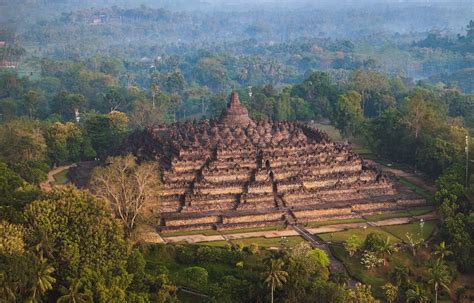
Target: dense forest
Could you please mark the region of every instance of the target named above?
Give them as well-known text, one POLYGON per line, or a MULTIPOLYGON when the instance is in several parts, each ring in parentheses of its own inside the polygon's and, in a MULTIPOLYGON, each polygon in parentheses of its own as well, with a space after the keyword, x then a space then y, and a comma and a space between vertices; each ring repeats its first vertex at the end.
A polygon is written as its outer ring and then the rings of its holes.
MULTIPOLYGON (((474 24, 468 2, 438 3, 385 2, 353 4, 337 9, 331 4, 312 4, 307 1, 251 4, 243 2, 206 1, 111 1, 24 0, 0 2, 0 209, 0 302, 192 302, 183 298, 183 289, 203 295, 203 302, 268 302, 275 292, 275 302, 376 302, 374 297, 391 302, 435 302, 441 289, 455 278, 474 273, 474 176, 474 161, 465 158, 467 149, 474 150, 474 103, 474 24), (145 166, 122 154, 124 143, 133 132, 163 124, 217 118, 227 102, 230 91, 237 90, 252 119, 333 124, 346 142, 362 148, 384 163, 397 163, 436 182, 437 192, 432 198, 439 217, 439 230, 432 243, 410 242, 410 253, 425 249, 437 256, 422 279, 411 268, 396 265, 383 288, 372 289, 363 283, 351 288, 347 277, 329 274, 327 253, 302 244, 276 251, 261 250, 256 244, 219 247, 190 245, 146 245, 135 239, 134 226, 119 218, 104 199, 94 193, 69 186, 46 191, 40 186, 54 167, 87 161, 109 164, 95 176, 123 163, 136 173, 145 166)), ((343 245, 350 255, 370 253, 377 263, 396 249, 375 233, 364 241, 353 238, 343 245)), ((444 291, 445 298, 459 298, 471 289, 460 281, 452 291, 444 291)), ((147 221, 140 217, 139 225, 147 221)))

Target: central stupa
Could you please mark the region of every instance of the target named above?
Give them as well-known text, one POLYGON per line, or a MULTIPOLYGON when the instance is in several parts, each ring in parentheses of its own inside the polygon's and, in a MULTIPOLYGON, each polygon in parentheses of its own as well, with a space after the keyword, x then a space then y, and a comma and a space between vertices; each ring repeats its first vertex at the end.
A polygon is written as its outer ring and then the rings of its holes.
POLYGON ((157 225, 163 230, 186 230, 216 228, 221 229, 251 227, 269 225, 356 217, 366 214, 385 212, 425 204, 425 200, 386 176, 364 161, 347 146, 332 141, 325 133, 297 122, 254 121, 249 118, 248 111, 240 104, 238 94, 233 91, 230 101, 218 120, 178 123, 148 129, 130 138, 133 152, 141 159, 159 161, 162 168, 161 176, 162 180, 161 200, 147 206, 148 211, 156 215, 157 225))
POLYGON ((226 125, 231 126, 240 125, 245 126, 252 122, 252 121, 249 117, 247 109, 241 105, 239 98, 238 92, 233 92, 231 95, 230 101, 227 106, 223 111, 220 117, 219 122, 226 125))

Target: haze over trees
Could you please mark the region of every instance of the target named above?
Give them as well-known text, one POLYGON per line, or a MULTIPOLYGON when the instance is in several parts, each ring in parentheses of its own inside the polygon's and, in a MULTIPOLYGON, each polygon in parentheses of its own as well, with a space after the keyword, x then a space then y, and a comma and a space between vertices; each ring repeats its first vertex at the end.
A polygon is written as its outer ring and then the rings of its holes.
MULTIPOLYGON (((179 302, 184 287, 218 302, 374 302, 378 300, 424 302, 459 297, 470 290, 459 286, 459 279, 474 273, 473 162, 465 159, 466 136, 474 135, 474 25, 471 1, 421 2, 403 1, 339 1, 335 3, 308 1, 256 1, 120 0, 21 0, 0 2, 0 302, 179 302), (359 284, 349 289, 346 276, 330 274, 328 254, 304 243, 271 251, 256 243, 227 242, 222 248, 205 245, 143 245, 130 236, 139 224, 145 223, 149 202, 159 203, 159 168, 156 163, 141 162, 124 152, 131 132, 182 121, 218 118, 232 90, 237 90, 252 119, 286 120, 335 125, 343 139, 381 161, 411 169, 436 182, 437 191, 433 199, 439 215, 438 233, 429 241, 410 231, 401 236, 404 244, 397 244, 384 235, 371 233, 364 239, 354 235, 335 247, 372 273, 391 270, 381 287, 359 284), (68 186, 45 192, 39 188, 52 168, 79 162, 98 163, 90 181, 92 192, 68 186), (406 259, 432 252, 432 262, 424 265, 423 279, 415 279, 412 268, 394 263, 398 248, 406 259)), ((468 149, 474 150, 472 138, 468 149)))

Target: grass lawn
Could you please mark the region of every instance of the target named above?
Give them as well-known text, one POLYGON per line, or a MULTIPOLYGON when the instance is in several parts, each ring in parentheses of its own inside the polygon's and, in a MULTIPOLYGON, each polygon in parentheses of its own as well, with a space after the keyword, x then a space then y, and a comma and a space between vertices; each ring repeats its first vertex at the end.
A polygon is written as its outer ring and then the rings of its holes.
POLYGON ((379 221, 387 219, 403 217, 410 217, 413 215, 408 211, 393 211, 395 212, 390 212, 365 216, 363 217, 368 221, 379 221))
POLYGON ((427 276, 428 272, 428 266, 431 255, 428 249, 424 249, 419 251, 416 257, 414 257, 404 249, 388 257, 388 261, 386 266, 382 266, 369 270, 363 267, 363 266, 360 262, 360 255, 356 255, 351 257, 347 254, 343 246, 335 244, 336 245, 331 245, 331 249, 336 257, 343 262, 351 275, 363 283, 371 285, 375 296, 379 298, 383 298, 383 291, 381 287, 390 280, 390 274, 396 265, 403 265, 409 267, 414 281, 418 278, 427 276))
MULTIPOLYGON (((418 239, 420 238, 421 230, 419 222, 415 223, 399 225, 384 226, 380 228, 386 231, 403 240, 406 240, 406 233, 412 233, 415 238, 418 239)), ((424 222, 422 232, 423 230, 423 238, 426 239, 432 234, 436 227, 436 221, 428 221, 424 222)))
POLYGON ((65 184, 70 181, 69 180, 67 177, 67 175, 69 171, 69 168, 58 173, 53 176, 55 181, 53 185, 61 185, 65 184))
POLYGON ((331 245, 330 248, 337 259, 342 261, 346 267, 350 275, 365 284, 368 284, 372 286, 375 295, 379 297, 382 293, 380 287, 384 285, 387 281, 385 277, 376 275, 370 271, 365 269, 360 262, 360 257, 355 256, 351 258, 347 253, 342 245, 331 245))
MULTIPOLYGON (((250 238, 238 239, 232 240, 233 243, 237 243, 240 242, 244 244, 244 246, 248 246, 253 243, 259 244, 257 245, 262 248, 275 247, 280 247, 281 245, 281 238, 279 237, 272 238, 258 237, 253 237, 255 238, 250 238)), ((301 242, 305 241, 302 237, 298 236, 289 236, 291 237, 286 237, 287 241, 287 246, 291 247, 295 246, 301 242)))
POLYGON ((273 225, 269 226, 266 226, 250 228, 237 229, 231 230, 223 230, 219 232, 222 234, 228 234, 247 233, 251 232, 268 231, 273 231, 273 230, 277 231, 286 229, 285 226, 281 225, 273 225))
POLYGON ((434 212, 435 210, 435 208, 431 206, 427 206, 429 207, 425 207, 410 209, 409 211, 412 215, 413 216, 418 216, 423 215, 434 212))
POLYGON ((343 242, 354 234, 360 238, 363 242, 369 233, 378 232, 391 237, 392 243, 400 242, 400 239, 398 239, 381 229, 377 227, 370 226, 366 228, 349 229, 344 231, 339 232, 318 234, 318 236, 325 241, 338 242, 343 242))
POLYGON ((166 232, 166 231, 161 233, 161 236, 166 237, 184 236, 189 235, 196 235, 201 234, 206 236, 219 235, 220 233, 219 231, 210 229, 208 230, 200 230, 186 231, 166 232))
POLYGON ((330 125, 323 124, 317 123, 310 124, 310 125, 328 134, 331 139, 335 141, 340 141, 343 139, 340 133, 334 126, 330 125))
POLYGON ((322 221, 310 222, 303 224, 307 227, 310 228, 314 228, 323 226, 339 224, 356 223, 362 223, 367 221, 363 218, 350 218, 348 219, 344 219, 334 220, 322 221))
POLYGON ((379 221, 392 218, 410 217, 424 215, 432 212, 435 210, 434 207, 429 206, 427 207, 416 208, 399 211, 390 212, 365 216, 363 217, 368 221, 379 221))
POLYGON ((430 201, 433 197, 433 195, 428 191, 412 183, 408 180, 402 177, 397 177, 400 183, 407 187, 411 189, 420 195, 424 197, 428 200, 430 201))

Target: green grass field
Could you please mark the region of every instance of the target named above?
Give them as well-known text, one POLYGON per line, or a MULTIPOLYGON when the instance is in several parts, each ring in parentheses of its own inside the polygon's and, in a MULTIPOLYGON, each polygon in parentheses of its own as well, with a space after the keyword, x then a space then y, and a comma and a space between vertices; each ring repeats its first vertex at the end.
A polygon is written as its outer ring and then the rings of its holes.
MULTIPOLYGON (((260 248, 276 247, 280 247, 282 239, 279 237, 271 238, 259 237, 255 237, 253 238, 249 238, 232 240, 233 243, 237 243, 239 242, 243 244, 245 245, 243 246, 248 246, 253 243, 258 244, 260 248)), ((290 247, 296 246, 298 244, 306 240, 299 236, 289 236, 291 237, 286 237, 286 245, 290 247)))
POLYGON ((311 228, 315 228, 323 226, 339 224, 358 223, 362 223, 367 221, 363 218, 349 218, 351 219, 347 219, 331 220, 325 221, 309 222, 304 224, 306 227, 311 228))
POLYGON ((53 176, 55 181, 53 185, 61 185, 65 184, 69 182, 69 180, 67 177, 67 175, 69 171, 69 169, 66 169, 53 176))
POLYGON ((422 232, 423 239, 427 239, 432 234, 436 227, 436 221, 428 221, 423 223, 423 229, 419 222, 415 223, 399 225, 388 226, 380 227, 385 231, 390 233, 402 240, 406 241, 406 233, 411 233, 417 239, 419 239, 422 232))
POLYGON ((395 211, 394 212, 390 212, 379 214, 377 214, 366 216, 363 217, 368 221, 379 221, 393 218, 410 217, 413 215, 408 211, 395 211))
POLYGON ((207 236, 218 235, 221 233, 216 230, 209 229, 207 230, 199 230, 187 231, 167 232, 166 231, 161 233, 162 236, 165 237, 186 236, 189 235, 197 235, 201 234, 207 236))
POLYGON ((350 229, 341 232, 327 233, 319 234, 317 235, 325 241, 338 242, 343 242, 353 235, 358 236, 363 242, 369 233, 378 232, 390 237, 393 243, 400 242, 400 239, 396 238, 388 233, 377 227, 370 226, 366 228, 350 229))
MULTIPOLYGON (((385 235, 390 237, 392 243, 397 243, 406 240, 405 234, 408 232, 412 233, 415 236, 421 232, 420 223, 415 223, 377 227, 371 226, 364 229, 363 228, 355 229, 348 229, 348 230, 339 232, 318 234, 319 237, 325 241, 329 241, 339 243, 343 242, 353 235, 357 235, 363 242, 367 235, 373 232, 379 232, 385 235)), ((426 239, 432 234, 436 227, 436 221, 429 221, 424 223, 423 230, 423 238, 426 239)))
POLYGON ((250 228, 237 229, 231 230, 223 230, 219 232, 222 234, 227 234, 246 233, 264 231, 276 231, 285 230, 285 227, 282 225, 269 225, 271 226, 266 226, 250 228))
POLYGON ((411 189, 420 195, 424 197, 429 201, 433 199, 433 195, 428 191, 412 183, 408 180, 402 177, 397 177, 400 183, 411 189))
POLYGON ((322 131, 327 133, 332 140, 336 141, 340 141, 343 139, 339 131, 334 126, 330 125, 323 124, 318 123, 310 124, 310 125, 322 131))

